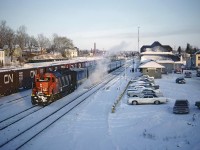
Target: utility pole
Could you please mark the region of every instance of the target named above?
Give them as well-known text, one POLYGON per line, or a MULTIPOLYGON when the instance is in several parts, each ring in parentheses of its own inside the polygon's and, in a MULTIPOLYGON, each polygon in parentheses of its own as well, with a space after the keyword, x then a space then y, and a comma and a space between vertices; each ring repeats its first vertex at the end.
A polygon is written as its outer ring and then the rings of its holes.
POLYGON ((141 27, 138 27, 138 51, 140 54, 139 45, 139 28, 141 27))

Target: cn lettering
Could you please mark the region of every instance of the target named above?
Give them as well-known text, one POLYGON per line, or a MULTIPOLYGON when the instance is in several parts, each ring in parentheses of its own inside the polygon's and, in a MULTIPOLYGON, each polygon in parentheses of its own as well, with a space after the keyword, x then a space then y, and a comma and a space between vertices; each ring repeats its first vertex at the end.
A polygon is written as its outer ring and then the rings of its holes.
POLYGON ((7 74, 5 75, 4 76, 4 84, 10 84, 8 83, 13 82, 13 74, 9 75, 11 74, 7 74))

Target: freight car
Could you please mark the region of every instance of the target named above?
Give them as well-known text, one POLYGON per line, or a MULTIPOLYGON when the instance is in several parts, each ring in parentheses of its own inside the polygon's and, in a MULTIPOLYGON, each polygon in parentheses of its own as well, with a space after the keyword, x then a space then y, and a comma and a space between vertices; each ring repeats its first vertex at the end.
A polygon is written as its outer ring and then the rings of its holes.
POLYGON ((33 105, 35 104, 42 105, 46 105, 68 94, 72 92, 81 84, 87 79, 87 69, 85 68, 75 68, 71 69, 65 69, 48 72, 44 73, 43 75, 37 74, 35 77, 34 88, 33 86, 31 100, 33 105))
POLYGON ((17 92, 22 89, 28 89, 32 88, 32 83, 34 78, 35 72, 36 70, 32 68, 28 69, 20 69, 4 70, 0 72, 0 95, 8 95, 17 92))
POLYGON ((17 77, 17 76, 13 71, 9 70, 1 70, 0 73, 0 91, 1 95, 7 95, 11 93, 13 93, 17 91, 17 82, 15 82, 15 80, 17 77))

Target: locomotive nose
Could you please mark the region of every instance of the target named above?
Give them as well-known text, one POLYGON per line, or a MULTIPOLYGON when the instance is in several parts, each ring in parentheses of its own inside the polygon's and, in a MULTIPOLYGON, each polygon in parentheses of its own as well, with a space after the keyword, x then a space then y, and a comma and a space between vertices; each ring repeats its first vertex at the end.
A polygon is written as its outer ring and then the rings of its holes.
POLYGON ((38 101, 39 102, 47 102, 47 97, 43 94, 45 93, 39 92, 37 93, 38 101))

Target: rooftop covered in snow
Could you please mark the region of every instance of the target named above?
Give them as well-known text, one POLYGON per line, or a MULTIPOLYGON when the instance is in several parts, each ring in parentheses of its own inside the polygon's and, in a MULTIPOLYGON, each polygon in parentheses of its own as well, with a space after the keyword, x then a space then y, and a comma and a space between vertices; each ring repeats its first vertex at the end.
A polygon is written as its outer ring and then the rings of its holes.
POLYGON ((165 67, 159 64, 154 61, 149 61, 151 62, 148 62, 139 66, 139 68, 165 68, 165 67))

